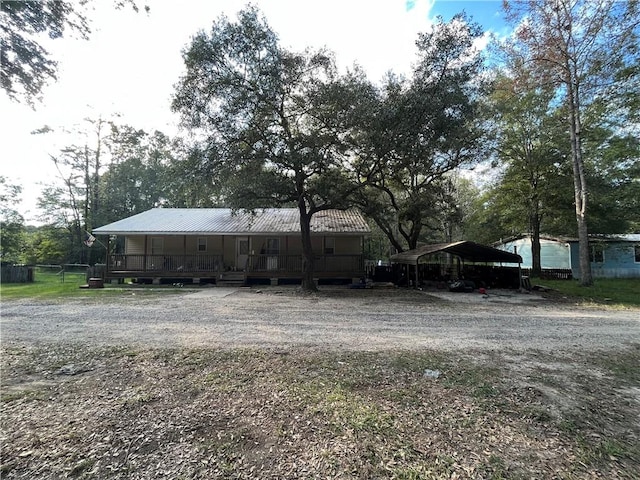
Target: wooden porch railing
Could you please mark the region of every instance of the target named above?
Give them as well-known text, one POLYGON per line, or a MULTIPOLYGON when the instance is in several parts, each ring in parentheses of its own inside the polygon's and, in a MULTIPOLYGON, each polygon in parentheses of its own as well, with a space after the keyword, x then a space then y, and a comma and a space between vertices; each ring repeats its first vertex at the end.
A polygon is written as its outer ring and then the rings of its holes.
POLYGON ((108 257, 107 271, 112 272, 122 271, 131 272, 173 272, 178 273, 182 272, 186 273, 193 272, 216 272, 223 271, 223 255, 166 255, 122 254, 115 254, 108 257))
MULTIPOLYGON (((107 272, 155 273, 157 274, 182 273, 224 272, 223 255, 173 255, 113 254, 108 257, 107 272)), ((246 265, 246 273, 286 273, 293 274, 302 272, 302 255, 279 255, 261 254, 259 255, 249 255, 246 265)), ((350 275, 364 273, 364 259, 362 255, 352 254, 354 255, 316 255, 315 260, 315 271, 319 273, 330 273, 350 275)))
MULTIPOLYGON (((246 272, 288 272, 297 273, 302 272, 302 255, 279 255, 262 254, 248 256, 246 272)), ((362 255, 354 254, 338 254, 334 255, 316 255, 314 267, 315 272, 330 272, 350 274, 360 272, 364 272, 364 259, 362 255)))

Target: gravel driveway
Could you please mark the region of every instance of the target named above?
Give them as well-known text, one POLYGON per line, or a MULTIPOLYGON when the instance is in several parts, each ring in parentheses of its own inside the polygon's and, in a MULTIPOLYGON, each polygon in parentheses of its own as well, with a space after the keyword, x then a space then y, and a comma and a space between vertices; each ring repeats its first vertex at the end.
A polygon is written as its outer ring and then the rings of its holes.
POLYGON ((115 295, 57 301, 20 300, 3 302, 1 314, 2 343, 88 343, 96 345, 118 345, 127 344, 154 347, 268 347, 279 349, 298 347, 315 347, 323 349, 366 350, 434 348, 455 350, 511 348, 517 350, 602 349, 640 343, 640 310, 619 310, 582 307, 549 301, 535 295, 506 292, 485 296, 475 293, 424 292, 405 290, 354 290, 327 287, 314 296, 301 296, 295 288, 268 287, 263 289, 244 289, 211 288, 194 291, 148 293, 134 290, 115 295))

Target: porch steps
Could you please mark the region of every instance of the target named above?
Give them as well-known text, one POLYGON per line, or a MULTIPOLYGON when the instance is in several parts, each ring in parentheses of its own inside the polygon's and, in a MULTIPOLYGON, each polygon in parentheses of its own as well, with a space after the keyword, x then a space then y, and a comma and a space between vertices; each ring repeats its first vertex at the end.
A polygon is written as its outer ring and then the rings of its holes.
POLYGON ((223 272, 216 280, 216 285, 223 287, 237 287, 244 286, 246 282, 246 277, 244 272, 223 272))

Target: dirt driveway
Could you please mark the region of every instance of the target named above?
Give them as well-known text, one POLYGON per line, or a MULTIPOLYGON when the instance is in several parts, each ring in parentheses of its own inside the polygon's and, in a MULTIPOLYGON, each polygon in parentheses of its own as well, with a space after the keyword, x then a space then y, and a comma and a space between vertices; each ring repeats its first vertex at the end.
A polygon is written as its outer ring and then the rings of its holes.
POLYGON ((89 343, 95 345, 118 345, 127 344, 154 347, 304 347, 358 351, 367 350, 436 348, 449 350, 466 349, 538 349, 542 350, 614 348, 640 342, 640 311, 580 307, 550 301, 535 295, 512 292, 495 292, 487 296, 474 293, 423 292, 407 290, 354 290, 326 287, 315 296, 302 296, 294 287, 247 289, 210 288, 194 291, 150 293, 132 289, 116 295, 50 302, 24 300, 3 302, 1 316, 2 343, 89 343))

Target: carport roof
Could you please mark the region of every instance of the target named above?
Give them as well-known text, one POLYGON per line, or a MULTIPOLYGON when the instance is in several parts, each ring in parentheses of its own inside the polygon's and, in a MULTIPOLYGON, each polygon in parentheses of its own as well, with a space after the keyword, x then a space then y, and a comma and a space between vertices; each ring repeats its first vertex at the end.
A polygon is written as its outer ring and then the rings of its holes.
POLYGON ((392 263, 396 263, 409 264, 413 265, 418 263, 421 257, 441 252, 447 253, 458 256, 464 260, 472 262, 492 262, 515 263, 522 263, 522 257, 519 255, 502 250, 468 241, 458 241, 460 242, 426 245, 418 248, 393 255, 390 257, 392 263))

